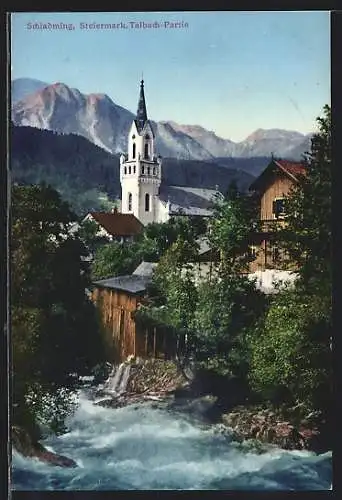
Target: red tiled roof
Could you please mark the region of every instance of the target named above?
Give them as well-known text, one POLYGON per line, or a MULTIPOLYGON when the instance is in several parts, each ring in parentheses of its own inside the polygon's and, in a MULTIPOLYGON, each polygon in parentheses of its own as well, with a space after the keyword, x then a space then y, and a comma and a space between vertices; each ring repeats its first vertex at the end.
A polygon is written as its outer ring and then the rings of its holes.
POLYGON ((124 214, 117 212, 112 213, 102 212, 90 212, 90 214, 97 223, 104 228, 107 232, 113 236, 131 236, 136 235, 142 232, 144 225, 132 214, 124 214))
POLYGON ((276 167, 282 171, 287 175, 293 179, 294 181, 298 182, 300 176, 306 174, 306 168, 304 163, 298 162, 294 162, 286 160, 279 160, 273 159, 262 172, 251 184, 249 188, 251 190, 258 189, 264 183, 268 176, 274 169, 276 167))
POLYGON ((297 176, 304 175, 306 174, 306 169, 303 163, 297 162, 292 162, 285 160, 275 160, 274 162, 284 171, 288 174, 291 175, 297 179, 297 176))

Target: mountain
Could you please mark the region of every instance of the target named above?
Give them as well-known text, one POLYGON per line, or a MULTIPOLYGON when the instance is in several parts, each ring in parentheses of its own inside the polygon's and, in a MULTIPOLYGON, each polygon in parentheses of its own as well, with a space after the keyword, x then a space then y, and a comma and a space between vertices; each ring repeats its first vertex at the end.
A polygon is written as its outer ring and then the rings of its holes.
MULTIPOLYGON (((72 133, 83 136, 98 146, 111 153, 115 154, 127 151, 127 138, 130 126, 134 117, 133 113, 115 103, 105 94, 82 94, 76 89, 72 89, 62 83, 55 83, 27 96, 12 106, 12 120, 14 124, 21 126, 30 126, 66 134, 72 133)), ((269 130, 259 129, 241 142, 236 143, 230 140, 218 137, 215 133, 197 125, 181 125, 171 121, 152 122, 156 136, 156 145, 158 153, 165 157, 206 161, 221 157, 247 158, 269 156, 273 153, 278 156, 289 159, 300 159, 302 153, 301 146, 306 143, 306 136, 298 132, 275 129, 269 130)))
MULTIPOLYGON (((11 131, 11 165, 12 181, 21 184, 34 184, 44 182, 50 184, 58 190, 78 214, 84 214, 91 210, 110 210, 115 199, 121 199, 120 171, 119 155, 113 155, 83 137, 72 134, 63 134, 31 127, 13 125, 11 131)), ((234 167, 222 166, 215 163, 195 160, 179 160, 172 158, 164 158, 162 169, 163 185, 167 185, 215 189, 226 191, 231 181, 236 180, 241 190, 247 189, 254 177, 247 173, 234 167)), ((255 159, 244 159, 245 170, 252 169, 255 159)), ((267 158, 263 167, 267 165, 267 158)))
POLYGON ((298 132, 278 129, 271 129, 267 130, 259 129, 247 137, 243 142, 239 143, 239 151, 237 156, 241 157, 260 156, 267 154, 274 154, 281 157, 289 159, 297 159, 299 154, 299 159, 304 150, 300 149, 305 141, 306 136, 298 132))
POLYGON ((28 78, 19 78, 11 81, 11 99, 13 104, 25 98, 29 95, 44 88, 44 87, 48 86, 48 83, 39 80, 28 78))
POLYGON ((213 131, 209 131, 198 125, 181 125, 172 121, 167 122, 160 122, 163 124, 168 124, 173 130, 187 135, 192 138, 198 143, 213 157, 228 157, 235 156, 236 150, 236 144, 232 141, 220 138, 213 131))
POLYGON ((28 96, 23 100, 15 104, 12 108, 12 119, 15 124, 34 127, 66 134, 75 134, 83 136, 95 144, 109 152, 115 153, 124 150, 128 138, 123 138, 122 130, 128 130, 133 118, 133 114, 116 104, 105 94, 96 94, 84 95, 76 89, 72 89, 61 83, 54 83, 28 96))

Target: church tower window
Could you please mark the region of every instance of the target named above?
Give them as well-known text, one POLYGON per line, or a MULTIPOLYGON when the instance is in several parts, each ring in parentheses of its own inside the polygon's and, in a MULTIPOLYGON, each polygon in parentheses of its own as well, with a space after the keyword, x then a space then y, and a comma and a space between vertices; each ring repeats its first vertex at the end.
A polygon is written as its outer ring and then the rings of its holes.
POLYGON ((136 156, 136 145, 137 144, 133 143, 133 147, 132 156, 134 160, 136 156))
POLYGON ((131 174, 131 166, 129 166, 129 174, 131 174))
POLYGON ((142 174, 144 174, 144 166, 142 166, 142 174))
POLYGON ((135 175, 136 171, 136 165, 134 165, 133 168, 133 172, 135 175))
POLYGON ((146 212, 150 211, 150 195, 147 193, 146 192, 145 199, 145 210, 146 212))
POLYGON ((128 193, 128 211, 132 211, 132 193, 128 193))
POLYGON ((156 175, 156 169, 157 168, 153 167, 153 175, 156 175))
POLYGON ((150 175, 150 168, 148 165, 147 170, 147 174, 150 175))
POLYGON ((124 167, 124 174, 127 174, 127 167, 124 167))
POLYGON ((149 147, 148 143, 145 143, 145 148, 144 153, 145 159, 148 159, 149 157, 149 147))

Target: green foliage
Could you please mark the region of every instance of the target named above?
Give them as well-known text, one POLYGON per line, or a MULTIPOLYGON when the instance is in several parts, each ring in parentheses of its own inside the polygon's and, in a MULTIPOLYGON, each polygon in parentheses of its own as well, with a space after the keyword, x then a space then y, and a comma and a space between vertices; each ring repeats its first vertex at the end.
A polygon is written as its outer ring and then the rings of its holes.
POLYGON ((109 242, 108 238, 98 235, 99 227, 97 223, 93 220, 88 219, 81 222, 78 231, 78 236, 82 241, 90 252, 94 252, 96 249, 109 242))
POLYGON ((168 221, 164 223, 153 223, 148 225, 138 240, 140 248, 140 253, 143 259, 147 261, 158 261, 172 245, 179 239, 186 241, 195 245, 195 239, 206 232, 206 223, 204 219, 200 217, 187 217, 179 216, 177 217, 173 217, 168 221))
POLYGON ((112 242, 99 247, 95 252, 91 270, 91 274, 92 280, 98 280, 110 277, 128 274, 132 273, 141 261, 136 245, 131 243, 123 244, 116 242, 112 242))
POLYGON ((48 185, 23 187, 13 186, 12 193, 11 259, 11 328, 13 352, 13 380, 14 424, 26 419, 32 421, 37 418, 36 407, 27 400, 27 396, 34 393, 39 400, 45 399, 40 395, 49 394, 56 399, 56 408, 64 406, 60 391, 72 390, 75 378, 70 375, 74 373, 82 374, 87 373, 93 365, 102 359, 103 352, 95 308, 84 292, 89 283, 89 274, 87 266, 83 259, 88 253, 82 242, 77 236, 69 234, 69 228, 75 217, 66 203, 62 201, 59 194, 48 185))
POLYGON ((183 355, 190 356, 195 362, 198 369, 203 369, 227 376, 245 378, 248 366, 248 350, 245 338, 247 332, 263 311, 265 300, 263 295, 255 289, 254 283, 237 271, 241 268, 238 250, 245 251, 248 247, 250 228, 254 226, 254 219, 248 220, 255 212, 249 208, 247 201, 232 187, 229 199, 219 200, 216 205, 216 218, 212 221, 210 228, 202 227, 201 231, 207 230, 206 235, 215 247, 221 251, 222 258, 219 273, 214 273, 210 280, 199 282, 197 275, 198 246, 185 224, 182 231, 178 230, 178 237, 161 259, 155 273, 150 293, 154 297, 148 308, 143 308, 140 313, 170 328, 180 340, 186 338, 183 355), (239 213, 245 225, 239 232, 239 213))
POLYGON ((310 408, 325 408, 331 395, 331 358, 330 339, 332 327, 331 322, 331 306, 327 298, 304 294, 296 290, 284 290, 274 297, 264 323, 257 333, 250 337, 251 351, 251 367, 249 376, 252 388, 264 397, 276 400, 286 400, 290 403, 303 402, 310 408))
POLYGON ((193 271, 190 263, 196 258, 196 247, 190 242, 179 237, 161 259, 155 273, 153 281, 160 299, 162 296, 162 313, 165 323, 173 328, 182 332, 188 331, 193 313, 196 306, 197 296, 197 291, 193 271))
POLYGON ((307 173, 294 188, 285 203, 286 216, 286 228, 278 233, 278 239, 285 249, 290 259, 298 265, 300 274, 304 287, 313 289, 324 281, 326 285, 326 293, 331 293, 332 231, 331 197, 332 193, 331 176, 331 111, 329 106, 325 106, 323 117, 317 118, 318 126, 318 132, 313 137, 311 143, 311 151, 306 154, 305 160, 307 173))
POLYGON ((329 106, 325 106, 323 118, 318 118, 318 132, 312 139, 311 150, 305 157, 306 173, 292 190, 285 202, 286 224, 276 235, 278 242, 284 249, 290 261, 298 266, 299 277, 293 290, 280 291, 272 301, 264 323, 250 339, 251 351, 251 368, 249 376, 251 386, 265 398, 277 400, 285 400, 290 403, 303 402, 307 408, 313 408, 326 412, 330 407, 332 401, 331 344, 332 331, 331 288, 331 158, 331 114, 329 106))
POLYGON ((198 303, 193 315, 192 328, 196 333, 196 357, 201 367, 213 370, 223 375, 245 379, 247 375, 249 358, 247 339, 248 334, 254 331, 255 325, 263 315, 266 303, 266 297, 256 289, 254 283, 242 275, 232 275, 223 277, 219 277, 209 282, 204 282, 198 286, 198 303))
MULTIPOLYGON (((85 226, 85 232, 80 233, 83 239, 91 243, 95 249, 94 260, 91 271, 92 280, 102 279, 107 277, 127 274, 131 274, 142 261, 152 262, 156 262, 163 258, 167 251, 178 241, 186 241, 188 250, 198 248, 195 240, 205 229, 205 223, 202 218, 198 218, 194 221, 185 217, 171 218, 167 223, 153 223, 146 226, 143 232, 134 242, 123 244, 116 242, 104 244, 98 239, 93 239, 94 227, 85 226)), ((174 249, 170 255, 171 260, 173 259, 174 249)))
POLYGON ((240 193, 237 188, 235 183, 233 183, 224 198, 217 198, 214 212, 214 216, 210 226, 210 230, 208 238, 213 248, 219 250, 221 257, 220 273, 229 273, 227 274, 246 272, 249 264, 253 258, 250 254, 249 247, 253 234, 257 231, 259 226, 256 199, 246 194, 240 193))

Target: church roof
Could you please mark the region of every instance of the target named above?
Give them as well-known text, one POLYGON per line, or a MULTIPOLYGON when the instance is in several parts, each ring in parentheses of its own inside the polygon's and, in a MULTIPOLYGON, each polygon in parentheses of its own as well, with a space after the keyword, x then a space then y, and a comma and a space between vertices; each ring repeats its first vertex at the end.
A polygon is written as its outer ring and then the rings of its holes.
POLYGON ((161 201, 165 203, 170 202, 170 215, 191 215, 208 216, 212 215, 212 209, 215 196, 218 192, 212 189, 199 188, 180 186, 171 186, 161 185, 159 197, 161 201))
POLYGON ((140 133, 143 129, 145 124, 148 119, 144 92, 144 80, 141 80, 140 88, 140 92, 137 111, 136 118, 135 122, 138 130, 140 133))
POLYGON ((144 226, 142 224, 133 214, 124 214, 117 212, 109 213, 111 212, 90 212, 90 214, 94 220, 110 234, 113 236, 131 236, 136 235, 142 232, 144 226))

